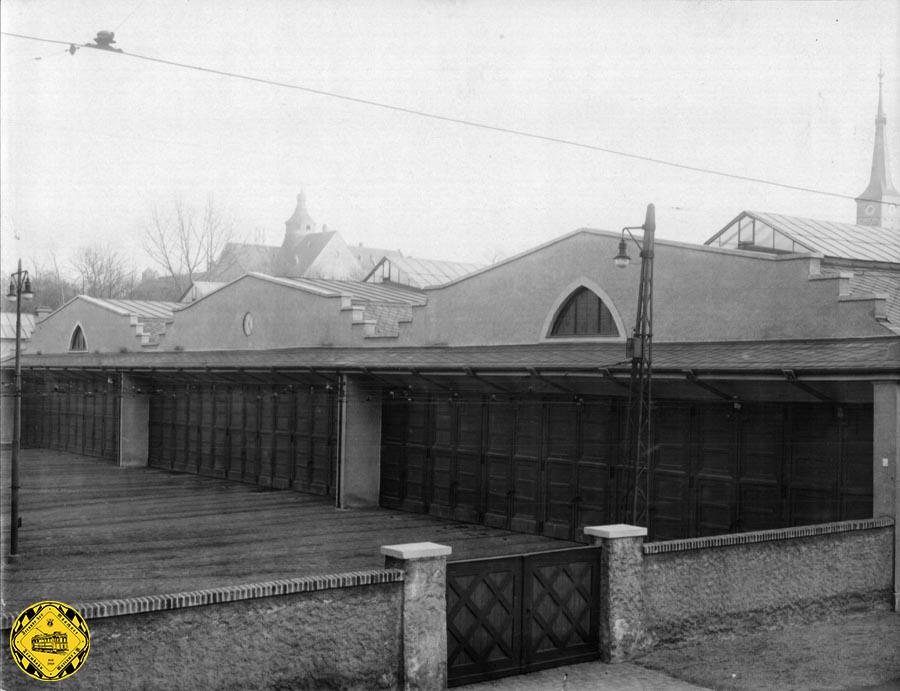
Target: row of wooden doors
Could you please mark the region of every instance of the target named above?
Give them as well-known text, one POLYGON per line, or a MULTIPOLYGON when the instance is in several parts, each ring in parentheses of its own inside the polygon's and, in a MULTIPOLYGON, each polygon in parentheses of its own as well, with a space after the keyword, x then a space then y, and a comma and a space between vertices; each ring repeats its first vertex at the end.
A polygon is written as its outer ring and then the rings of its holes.
MULTIPOLYGON (((490 395, 461 401, 437 395, 411 400, 385 400, 382 419, 381 501, 384 506, 561 538, 580 539, 583 526, 621 521, 626 494, 632 491, 630 467, 622 458, 623 405, 621 399, 574 400, 553 398, 509 400, 490 395)), ((871 406, 776 404, 734 406, 670 401, 654 404, 655 448, 651 471, 651 539, 668 539, 805 524, 870 516, 871 506, 871 406)))
POLYGON ((191 384, 157 389, 150 399, 150 466, 281 488, 290 488, 309 493, 333 496, 335 491, 336 443, 335 398, 331 390, 323 388, 266 384, 226 385, 216 384, 191 384))
POLYGON ((120 394, 117 379, 109 379, 104 376, 91 377, 62 378, 28 387, 22 399, 21 437, 23 446, 59 450, 116 461, 118 454, 120 411, 120 394))

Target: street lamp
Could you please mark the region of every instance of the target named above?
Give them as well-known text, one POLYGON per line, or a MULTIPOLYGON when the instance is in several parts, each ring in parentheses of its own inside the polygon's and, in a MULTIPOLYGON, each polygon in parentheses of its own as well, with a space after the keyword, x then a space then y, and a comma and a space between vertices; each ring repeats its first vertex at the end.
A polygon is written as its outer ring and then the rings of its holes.
MULTIPOLYGON (((650 471, 652 435, 651 412, 653 263, 654 254, 655 209, 654 204, 648 204, 644 225, 623 228, 617 254, 614 258, 615 266, 625 269, 630 263, 627 248, 626 236, 639 248, 641 260, 641 270, 636 319, 633 335, 626 343, 626 357, 631 358, 631 371, 625 437, 626 446, 625 461, 632 463, 634 484, 632 489, 630 519, 633 525, 643 525, 649 529, 650 471), (643 236, 640 242, 634 236, 631 230, 643 230, 643 236)), ((627 505, 629 498, 626 493, 622 517, 626 518, 629 513, 627 505)))
POLYGON ((15 367, 13 435, 11 458, 10 538, 9 555, 13 560, 18 554, 18 529, 19 525, 18 506, 19 474, 18 460, 21 440, 21 367, 20 363, 21 345, 21 305, 22 299, 30 300, 34 297, 28 272, 22 269, 22 264, 20 258, 17 271, 12 273, 7 298, 16 302, 15 359, 15 367))

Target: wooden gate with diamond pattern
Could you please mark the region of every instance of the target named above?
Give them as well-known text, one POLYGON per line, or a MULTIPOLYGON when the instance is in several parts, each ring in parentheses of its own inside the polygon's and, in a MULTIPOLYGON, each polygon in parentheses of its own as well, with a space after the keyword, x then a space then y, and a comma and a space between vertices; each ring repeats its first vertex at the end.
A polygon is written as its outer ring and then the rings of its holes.
POLYGON ((448 683, 453 686, 596 659, 599 655, 600 547, 581 547, 506 557, 479 559, 449 563, 447 573, 448 683))

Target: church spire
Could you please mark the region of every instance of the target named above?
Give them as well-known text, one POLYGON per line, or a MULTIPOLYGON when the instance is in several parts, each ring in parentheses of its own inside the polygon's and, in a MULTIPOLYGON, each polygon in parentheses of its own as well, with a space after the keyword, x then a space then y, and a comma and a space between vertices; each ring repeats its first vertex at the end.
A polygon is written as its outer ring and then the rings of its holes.
POLYGON ((884 72, 879 71, 879 92, 874 145, 870 180, 866 189, 857 199, 857 224, 888 227, 900 230, 900 214, 897 209, 900 204, 900 193, 894 187, 891 179, 886 138, 885 133, 887 120, 884 112, 883 101, 883 82, 884 72))

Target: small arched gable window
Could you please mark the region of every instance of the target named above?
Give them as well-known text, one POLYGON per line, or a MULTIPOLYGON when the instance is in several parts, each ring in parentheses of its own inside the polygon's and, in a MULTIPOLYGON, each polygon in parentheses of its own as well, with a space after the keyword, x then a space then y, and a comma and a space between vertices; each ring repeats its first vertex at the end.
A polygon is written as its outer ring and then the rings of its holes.
POLYGON ((86 340, 82 329, 80 325, 76 325, 71 337, 69 346, 69 350, 82 352, 87 350, 86 340))
POLYGON ((620 335, 614 319, 609 309, 595 293, 583 286, 574 291, 564 302, 557 313, 550 332, 550 336, 573 337, 615 337, 620 335))

